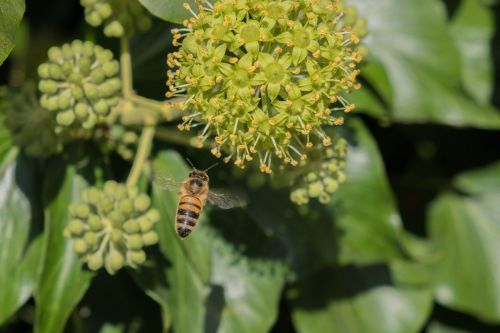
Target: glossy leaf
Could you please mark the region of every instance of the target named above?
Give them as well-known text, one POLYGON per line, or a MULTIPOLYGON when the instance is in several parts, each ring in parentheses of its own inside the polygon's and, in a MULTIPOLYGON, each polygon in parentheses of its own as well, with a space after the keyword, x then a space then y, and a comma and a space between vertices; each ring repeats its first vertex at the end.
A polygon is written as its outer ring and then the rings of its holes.
POLYGON ((350 332, 376 333, 380 332, 389 333, 415 333, 419 332, 432 308, 432 294, 429 288, 424 286, 420 287, 410 286, 402 282, 395 280, 388 268, 382 265, 373 265, 360 267, 349 266, 338 268, 329 268, 322 271, 317 275, 302 281, 291 289, 288 294, 291 296, 293 324, 299 333, 310 333, 321 332, 325 333, 350 332))
POLYGON ((346 137, 349 143, 347 159, 347 180, 334 195, 331 204, 326 206, 312 203, 301 213, 290 201, 287 191, 277 192, 271 189, 263 189, 252 195, 248 209, 254 220, 275 244, 275 252, 282 252, 294 273, 291 279, 300 279, 323 267, 335 265, 339 263, 371 263, 401 258, 403 254, 400 238, 404 233, 394 199, 385 175, 384 166, 374 139, 360 120, 353 119, 346 124, 347 130, 341 135, 346 137))
POLYGON ((0 65, 2 65, 5 60, 12 50, 14 46, 16 32, 18 28, 25 11, 25 0, 2 0, 0 3, 0 65))
POLYGON ((2 167, 3 171, 0 177, 0 224, 0 283, 1 287, 0 296, 0 325, 6 322, 28 299, 32 294, 36 280, 39 265, 42 241, 41 236, 30 242, 36 230, 35 222, 32 216, 33 206, 30 200, 35 191, 35 171, 34 164, 29 162, 26 158, 20 158, 17 163, 12 162, 2 167))
POLYGON ((169 1, 161 0, 139 0, 140 3, 150 11, 150 13, 166 21, 176 23, 181 23, 185 19, 192 17, 192 14, 186 9, 183 6, 184 3, 189 3, 193 9, 197 9, 197 4, 192 0, 167 0, 169 1))
POLYGON ((438 322, 433 322, 429 325, 428 332, 431 333, 473 333, 475 332, 469 331, 447 326, 438 322))
POLYGON ((367 84, 363 85, 362 89, 352 91, 347 97, 349 101, 355 104, 356 106, 355 112, 360 111, 371 116, 382 120, 386 120, 390 119, 391 113, 390 105, 386 105, 392 100, 392 89, 383 66, 371 57, 368 62, 362 64, 361 71, 364 78, 368 81, 376 81, 378 86, 374 87, 367 84))
POLYGON ((446 306, 471 314, 484 321, 500 323, 500 267, 498 263, 500 259, 500 223, 498 217, 500 213, 500 192, 491 185, 500 182, 500 162, 482 170, 478 170, 460 175, 454 185, 459 192, 448 192, 443 194, 433 203, 429 215, 429 226, 430 234, 437 247, 442 259, 434 268, 436 297, 437 301, 446 306))
POLYGON ((79 200, 80 193, 88 184, 72 165, 67 165, 56 159, 48 167, 48 171, 45 177, 44 191, 45 207, 45 238, 43 256, 43 267, 35 295, 36 309, 34 331, 38 333, 58 333, 63 331, 67 320, 71 312, 83 296, 89 285, 93 274, 83 268, 82 264, 71 248, 71 242, 63 236, 63 231, 68 221, 69 216, 68 208, 71 202, 79 200))
MULTIPOLYGON (((392 106, 392 117, 395 121, 418 123, 428 122, 439 123, 455 126, 474 126, 480 128, 500 128, 500 112, 490 107, 484 106, 480 107, 471 99, 464 95, 462 88, 461 58, 450 30, 446 24, 445 11, 441 2, 433 0, 414 1, 410 0, 386 0, 382 1, 360 0, 349 0, 348 3, 355 5, 359 10, 360 16, 366 18, 369 35, 364 39, 371 57, 383 65, 392 88, 392 99, 387 101, 392 106)), ((379 80, 374 77, 368 77, 369 81, 377 90, 383 91, 384 87, 379 87, 379 80)))
POLYGON ((494 33, 494 21, 493 14, 488 7, 477 0, 464 0, 461 4, 457 13, 455 13, 451 26, 452 33, 461 55, 462 63, 462 73, 464 85, 467 90, 476 100, 482 104, 487 105, 490 101, 493 89, 493 66, 490 56, 491 52, 490 43, 494 33))
MULTIPOLYGON (((136 277, 140 285, 170 313, 174 332, 268 332, 277 316, 278 304, 285 271, 282 266, 274 260, 270 260, 248 257, 235 247, 239 240, 255 240, 265 247, 270 245, 264 241, 260 242, 265 235, 258 234, 258 229, 242 216, 239 220, 244 228, 235 237, 225 238, 219 229, 209 225, 208 218, 202 219, 193 234, 184 240, 180 240, 175 233, 173 221, 178 200, 176 194, 166 191, 154 186, 153 193, 153 204, 161 213, 163 222, 158 225, 160 236, 160 250, 168 261, 163 263, 157 258, 155 264, 157 268, 147 268, 136 277)), ((178 154, 171 152, 164 152, 155 160, 155 170, 168 174, 178 179, 185 177, 188 171, 182 158, 178 154)), ((226 221, 236 221, 226 217, 226 221)))
POLYGON ((360 120, 354 119, 349 122, 347 165, 346 171, 348 180, 342 185, 334 196, 334 200, 329 208, 342 232, 342 237, 340 241, 342 260, 353 260, 359 263, 398 258, 402 256, 399 238, 403 231, 401 220, 385 171, 384 165, 375 141, 368 130, 360 120))

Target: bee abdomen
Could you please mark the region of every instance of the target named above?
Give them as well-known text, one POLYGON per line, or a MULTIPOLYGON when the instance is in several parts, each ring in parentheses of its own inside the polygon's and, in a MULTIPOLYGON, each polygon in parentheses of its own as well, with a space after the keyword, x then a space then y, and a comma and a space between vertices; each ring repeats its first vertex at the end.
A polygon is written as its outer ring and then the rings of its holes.
POLYGON ((176 228, 178 235, 182 238, 187 237, 192 231, 196 225, 201 211, 201 201, 197 197, 191 196, 183 196, 180 200, 176 216, 176 228))

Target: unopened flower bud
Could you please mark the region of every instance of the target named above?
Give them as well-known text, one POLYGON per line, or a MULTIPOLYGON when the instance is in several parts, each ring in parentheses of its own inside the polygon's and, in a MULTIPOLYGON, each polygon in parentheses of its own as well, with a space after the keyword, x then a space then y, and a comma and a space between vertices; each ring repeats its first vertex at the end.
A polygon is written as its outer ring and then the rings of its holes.
POLYGON ((100 118, 104 119, 118 103, 117 97, 121 94, 121 82, 119 76, 119 63, 112 59, 112 52, 89 42, 84 42, 76 40, 69 44, 65 44, 60 47, 51 47, 48 52, 48 62, 40 65, 38 69, 38 73, 41 79, 38 86, 41 93, 40 104, 46 109, 57 113, 55 120, 59 126, 66 128, 79 125, 87 129, 93 128, 100 118), (107 55, 103 61, 101 54, 111 54, 111 60, 107 55))
POLYGON ((134 268, 141 264, 145 261, 145 253, 141 248, 158 243, 158 235, 152 229, 154 224, 159 218, 159 213, 154 209, 150 208, 151 199, 144 193, 140 193, 136 187, 122 184, 112 181, 106 181, 102 190, 94 187, 85 189, 82 193, 82 198, 85 203, 72 203, 69 208, 71 220, 64 232, 65 236, 73 239, 73 249, 92 270, 98 269, 104 265, 109 274, 114 274, 122 267, 127 265, 134 268))

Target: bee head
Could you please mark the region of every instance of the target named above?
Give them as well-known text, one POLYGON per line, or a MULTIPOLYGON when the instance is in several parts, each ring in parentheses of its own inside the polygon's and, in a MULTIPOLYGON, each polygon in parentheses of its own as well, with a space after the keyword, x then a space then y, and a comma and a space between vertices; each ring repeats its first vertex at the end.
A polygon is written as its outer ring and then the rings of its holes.
POLYGON ((208 181, 209 179, 209 178, 206 172, 198 170, 194 170, 190 172, 189 175, 190 178, 194 178, 198 179, 202 181, 208 181))

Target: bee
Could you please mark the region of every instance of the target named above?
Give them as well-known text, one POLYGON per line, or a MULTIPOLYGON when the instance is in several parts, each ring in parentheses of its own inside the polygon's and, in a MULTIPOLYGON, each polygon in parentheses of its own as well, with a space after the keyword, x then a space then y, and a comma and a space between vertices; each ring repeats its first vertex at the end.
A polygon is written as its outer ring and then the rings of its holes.
POLYGON ((216 164, 204 170, 199 170, 194 167, 192 163, 188 160, 193 169, 188 175, 184 181, 178 182, 167 177, 155 176, 155 183, 164 188, 171 190, 178 188, 177 196, 179 196, 179 200, 176 211, 175 224, 175 228, 178 236, 183 239, 190 235, 197 225, 200 215, 207 201, 213 205, 223 209, 227 209, 244 206, 247 203, 242 194, 230 189, 209 189, 209 178, 207 171, 218 164, 216 164))

